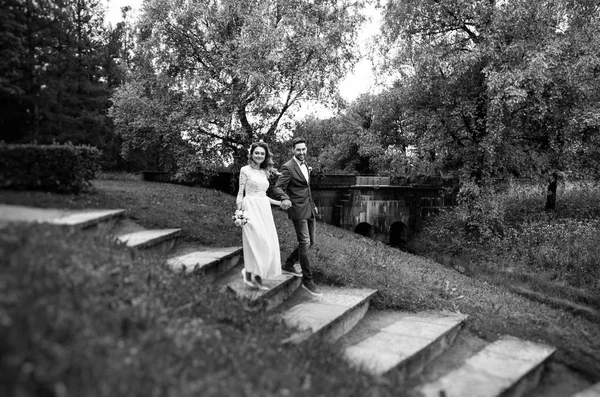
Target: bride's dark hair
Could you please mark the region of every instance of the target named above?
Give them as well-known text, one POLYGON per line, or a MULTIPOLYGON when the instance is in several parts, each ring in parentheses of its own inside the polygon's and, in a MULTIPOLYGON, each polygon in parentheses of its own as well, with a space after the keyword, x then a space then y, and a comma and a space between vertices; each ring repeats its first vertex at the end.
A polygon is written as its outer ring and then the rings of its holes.
POLYGON ((265 151, 265 160, 260 164, 260 168, 266 170, 270 175, 274 170, 274 163, 272 159, 273 155, 270 150, 266 142, 260 141, 252 144, 248 156, 248 164, 254 163, 252 156, 253 153, 257 147, 262 147, 265 151))

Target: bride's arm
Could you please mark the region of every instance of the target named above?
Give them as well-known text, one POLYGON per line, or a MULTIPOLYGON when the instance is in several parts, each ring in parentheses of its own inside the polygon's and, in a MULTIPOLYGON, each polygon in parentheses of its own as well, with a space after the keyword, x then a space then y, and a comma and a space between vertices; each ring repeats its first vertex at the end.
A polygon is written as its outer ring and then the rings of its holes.
POLYGON ((279 205, 281 205, 281 201, 275 200, 267 196, 268 199, 271 205, 281 206, 279 205))
POLYGON ((247 176, 243 167, 240 171, 239 180, 239 186, 238 193, 236 199, 236 204, 237 210, 242 210, 243 206, 242 204, 243 202, 245 186, 247 181, 247 176))

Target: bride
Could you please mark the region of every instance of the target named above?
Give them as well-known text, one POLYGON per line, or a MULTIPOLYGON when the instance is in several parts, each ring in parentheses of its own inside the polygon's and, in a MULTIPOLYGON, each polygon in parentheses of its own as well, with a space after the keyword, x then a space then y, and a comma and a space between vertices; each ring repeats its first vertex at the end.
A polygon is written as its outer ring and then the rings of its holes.
POLYGON ((261 141, 252 144, 249 155, 248 165, 241 167, 239 181, 239 189, 236 201, 237 209, 244 211, 244 217, 249 220, 242 228, 244 267, 242 273, 243 281, 249 286, 263 290, 269 290, 262 283, 262 279, 269 279, 281 274, 281 264, 279 243, 271 208, 271 204, 281 206, 281 201, 274 200, 266 195, 269 184, 268 177, 274 171, 272 157, 267 144, 261 141))

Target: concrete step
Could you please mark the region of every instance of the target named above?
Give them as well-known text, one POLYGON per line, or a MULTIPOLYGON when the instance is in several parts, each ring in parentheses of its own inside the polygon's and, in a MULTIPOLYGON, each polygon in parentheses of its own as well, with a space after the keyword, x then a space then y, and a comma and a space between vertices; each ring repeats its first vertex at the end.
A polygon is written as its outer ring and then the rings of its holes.
POLYGON ((341 340, 345 356, 355 366, 373 375, 383 375, 391 372, 399 378, 401 382, 419 372, 428 363, 437 357, 451 346, 458 331, 468 316, 454 313, 429 312, 413 313, 394 311, 369 311, 358 325, 341 340))
POLYGON ((253 288, 244 283, 241 272, 243 269, 243 262, 227 275, 229 276, 223 278, 221 282, 224 288, 234 293, 237 298, 247 300, 252 306, 259 307, 265 311, 269 311, 279 306, 295 292, 301 285, 301 278, 289 275, 280 275, 270 279, 263 279, 263 284, 270 289, 268 291, 264 291, 253 288))
POLYGON ((199 276, 205 279, 209 282, 213 282, 236 266, 239 262, 242 256, 242 247, 238 246, 230 247, 211 247, 191 246, 187 246, 179 247, 166 261, 166 266, 176 271, 181 271, 199 276))
POLYGON ((598 382, 583 390, 576 393, 576 394, 572 395, 572 397, 600 397, 600 382, 598 382))
POLYGON ((181 234, 181 229, 155 229, 151 230, 142 230, 124 234, 117 234, 115 239, 130 248, 139 249, 145 249, 152 248, 159 249, 164 252, 168 251, 174 244, 176 238, 181 234))
POLYGON ((23 223, 43 223, 80 228, 82 229, 109 222, 114 222, 124 214, 125 210, 121 209, 111 210, 105 210, 101 209, 95 210, 74 210, 50 208, 40 208, 24 206, 0 204, 0 223, 20 222, 23 223))
POLYGON ((504 336, 496 342, 488 345, 474 355, 468 358, 462 365, 447 373, 437 380, 417 387, 417 392, 426 397, 438 397, 442 395, 449 397, 469 396, 473 397, 512 396, 522 396, 537 386, 545 363, 556 350, 552 347, 508 336, 504 336))
POLYGON ((351 330, 363 317, 368 309, 370 299, 376 294, 377 290, 367 289, 357 289, 325 286, 319 285, 319 290, 324 294, 319 297, 314 296, 305 290, 301 288, 289 299, 281 305, 278 314, 287 325, 295 330, 293 334, 281 343, 299 343, 312 337, 319 337, 331 342, 335 341, 351 330))

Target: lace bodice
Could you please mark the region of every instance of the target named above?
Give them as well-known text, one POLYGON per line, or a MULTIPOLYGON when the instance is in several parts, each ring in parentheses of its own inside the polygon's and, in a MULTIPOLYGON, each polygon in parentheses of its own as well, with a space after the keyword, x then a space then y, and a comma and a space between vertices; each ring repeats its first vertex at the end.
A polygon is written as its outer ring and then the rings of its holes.
POLYGON ((251 196, 266 197, 266 192, 269 186, 269 183, 266 171, 261 169, 254 169, 248 165, 246 165, 240 169, 239 188, 236 203, 242 202, 244 196, 251 196))

